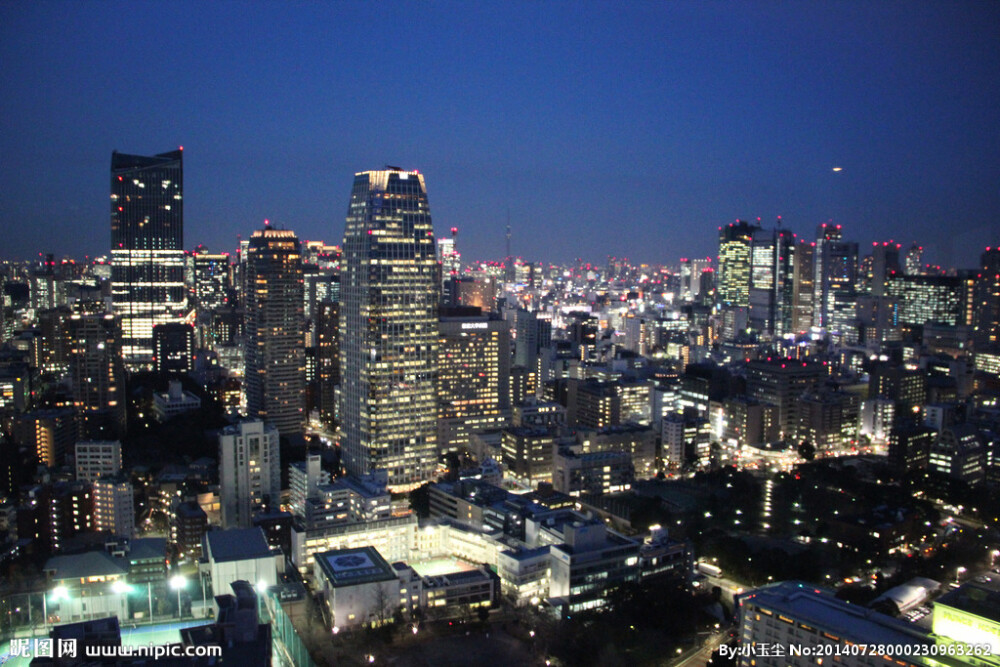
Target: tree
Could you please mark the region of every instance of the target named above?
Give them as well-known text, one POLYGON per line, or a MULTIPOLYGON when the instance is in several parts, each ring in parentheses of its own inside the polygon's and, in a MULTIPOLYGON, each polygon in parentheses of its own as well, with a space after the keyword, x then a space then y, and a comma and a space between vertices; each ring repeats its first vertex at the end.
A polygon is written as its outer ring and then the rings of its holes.
POLYGON ((373 619, 371 624, 381 626, 391 617, 396 602, 387 584, 379 582, 371 592, 371 605, 369 614, 369 618, 373 619))
POLYGON ((798 452, 801 457, 807 461, 813 461, 815 458, 816 450, 815 446, 808 440, 803 440, 798 447, 798 452))
POLYGON ((409 495, 410 506, 419 518, 428 518, 430 511, 429 487, 427 483, 411 491, 409 495))

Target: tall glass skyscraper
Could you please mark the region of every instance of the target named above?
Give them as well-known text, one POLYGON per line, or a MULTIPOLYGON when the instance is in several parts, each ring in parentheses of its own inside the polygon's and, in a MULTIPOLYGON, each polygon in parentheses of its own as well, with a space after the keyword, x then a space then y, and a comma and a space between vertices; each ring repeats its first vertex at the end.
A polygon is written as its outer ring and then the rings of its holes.
POLYGON ((149 157, 112 152, 111 165, 111 243, 113 308, 121 318, 123 360, 130 370, 152 369, 153 349, 153 327, 158 324, 182 321, 187 307, 184 280, 182 151, 178 150, 149 157))
POLYGON ((356 173, 343 240, 341 336, 342 422, 342 461, 349 472, 362 475, 375 469, 387 469, 390 487, 397 491, 415 487, 430 478, 436 464, 436 399, 438 295, 436 249, 423 175, 388 167, 384 170, 356 173))
POLYGON ((248 414, 275 426, 283 436, 302 432, 305 418, 304 286, 300 243, 293 231, 267 228, 253 232, 247 251, 246 331, 245 371, 248 414))
POLYGON ((751 280, 751 260, 752 240, 755 227, 746 221, 737 221, 719 229, 719 273, 717 287, 717 298, 720 303, 727 306, 745 307, 749 306, 749 296, 751 280))

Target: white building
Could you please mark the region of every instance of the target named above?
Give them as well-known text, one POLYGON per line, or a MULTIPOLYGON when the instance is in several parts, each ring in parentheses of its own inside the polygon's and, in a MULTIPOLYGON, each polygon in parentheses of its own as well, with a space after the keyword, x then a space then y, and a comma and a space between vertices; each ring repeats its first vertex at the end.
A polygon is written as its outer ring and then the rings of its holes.
POLYGON ((129 566, 124 558, 113 556, 104 551, 90 551, 79 554, 52 557, 45 563, 43 570, 47 578, 47 592, 45 601, 46 613, 50 618, 57 617, 60 623, 65 623, 88 620, 114 615, 121 619, 128 618, 128 606, 126 582, 129 566))
POLYGON ((222 528, 249 528, 254 510, 265 504, 277 509, 280 498, 280 471, 279 434, 277 428, 258 420, 242 422, 224 429, 219 437, 219 464, 222 528))
POLYGON ((164 393, 153 393, 153 412, 157 421, 162 423, 182 414, 200 409, 201 405, 201 399, 189 392, 183 390, 180 381, 170 381, 168 387, 168 391, 164 393))
POLYGON ((912 647, 912 655, 894 655, 904 666, 929 664, 920 654, 935 642, 919 626, 837 599, 832 592, 807 584, 790 581, 747 592, 739 597, 738 615, 741 647, 755 647, 738 657, 740 667, 756 665, 789 665, 795 667, 815 666, 819 660, 813 653, 818 650, 825 656, 836 655, 838 659, 835 664, 847 667, 882 667, 888 664, 884 656, 875 652, 851 651, 851 645, 881 645, 899 647, 912 647), (800 655, 792 655, 791 646, 812 649, 800 655), (780 649, 768 649, 769 656, 763 655, 764 645, 780 649))
POLYGON ((76 477, 78 481, 93 482, 103 476, 116 474, 122 469, 121 441, 81 441, 76 443, 75 456, 76 477))
POLYGON ((289 503, 291 513, 298 517, 305 517, 306 501, 317 497, 319 485, 330 484, 330 473, 321 469, 321 455, 309 453, 304 461, 292 462, 289 466, 289 484, 290 494, 289 503))
POLYGON ((93 511, 94 528, 99 531, 106 531, 114 535, 131 539, 135 532, 134 490, 131 482, 121 474, 98 478, 93 484, 94 513, 93 511))
POLYGON ((312 528, 349 523, 378 521, 392 518, 392 502, 391 495, 386 488, 388 477, 385 470, 376 470, 362 477, 346 476, 331 484, 319 484, 313 497, 305 499, 303 516, 306 527, 312 528))
POLYGON ((211 577, 212 589, 217 595, 229 591, 232 583, 239 580, 250 582, 255 586, 261 585, 272 586, 277 583, 279 570, 283 570, 284 557, 279 551, 273 551, 268 544, 262 528, 258 528, 212 531, 206 533, 203 540, 201 566, 203 571, 208 571, 211 577))
POLYGON ((375 548, 367 546, 356 548, 330 551, 316 554, 313 572, 313 579, 329 610, 332 626, 339 629, 364 625, 379 625, 390 621, 395 611, 400 608, 412 613, 417 607, 432 610, 437 614, 448 614, 464 608, 491 607, 497 592, 496 578, 485 567, 463 570, 432 576, 422 576, 404 562, 389 564, 375 548))
POLYGON ((640 543, 609 530, 598 520, 567 520, 561 525, 562 541, 551 546, 549 599, 552 604, 561 607, 566 614, 601 607, 605 604, 606 593, 623 583, 638 580, 640 575, 639 558, 640 543))

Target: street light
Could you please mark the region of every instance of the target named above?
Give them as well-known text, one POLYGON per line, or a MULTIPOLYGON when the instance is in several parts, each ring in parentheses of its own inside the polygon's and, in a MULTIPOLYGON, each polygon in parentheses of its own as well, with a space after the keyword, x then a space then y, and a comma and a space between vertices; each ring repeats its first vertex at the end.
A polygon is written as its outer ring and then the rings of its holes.
POLYGON ((187 579, 181 575, 176 575, 169 580, 170 588, 177 591, 178 615, 179 619, 181 616, 181 591, 186 587, 187 579))
POLYGON ((264 596, 267 591, 269 586, 266 580, 260 579, 257 583, 255 587, 257 595, 258 616, 261 612, 261 607, 264 600, 264 596))
MULTIPOLYGON (((61 585, 54 588, 51 594, 53 602, 58 602, 69 599, 68 587, 61 585)), ((43 609, 43 630, 47 625, 48 620, 47 603, 47 596, 45 592, 42 593, 43 609)), ((30 616, 30 599, 28 606, 30 616)))

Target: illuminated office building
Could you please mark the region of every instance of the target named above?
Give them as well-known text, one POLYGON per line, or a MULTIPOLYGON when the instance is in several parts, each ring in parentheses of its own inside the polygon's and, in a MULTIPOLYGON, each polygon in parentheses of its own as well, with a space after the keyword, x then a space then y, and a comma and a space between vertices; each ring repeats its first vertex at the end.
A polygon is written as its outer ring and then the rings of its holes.
POLYGON ((247 413, 277 427, 282 436, 301 432, 305 417, 305 354, 303 330, 303 282, 300 243, 293 231, 268 228, 253 232, 247 252, 246 335, 245 366, 247 413))
POLYGON ((114 312, 121 317, 122 337, 122 355, 129 370, 146 370, 152 368, 153 348, 153 327, 158 324, 182 321, 187 306, 184 279, 182 152, 178 150, 149 157, 113 153, 111 165, 111 230, 112 292, 114 312))
POLYGON ((473 432, 504 426, 509 417, 510 347, 510 334, 508 321, 479 315, 464 316, 447 313, 439 322, 440 339, 438 381, 438 438, 441 451, 457 450, 469 446, 469 437, 473 432))
POLYGON ((752 235, 751 258, 751 278, 749 296, 749 326, 766 335, 781 336, 793 330, 794 298, 794 256, 796 248, 793 234, 789 231, 780 229, 768 230, 757 228, 752 235))
POLYGON ((886 290, 888 296, 897 299, 899 306, 899 323, 905 325, 914 325, 921 326, 928 322, 932 322, 953 325, 970 324, 970 309, 972 290, 970 278, 958 276, 905 276, 896 274, 889 279, 886 290))
POLYGON ((435 389, 438 357, 438 267, 432 225, 423 174, 388 167, 384 170, 358 173, 355 177, 345 228, 341 287, 342 459, 349 473, 363 475, 377 469, 387 469, 390 489, 413 488, 430 478, 437 461, 437 399, 435 389))
POLYGON ((718 301, 727 306, 747 307, 749 303, 752 240, 755 227, 744 221, 738 221, 721 228, 719 232, 719 273, 716 286, 718 301))
POLYGON ((230 262, 228 253, 219 254, 197 253, 193 256, 193 265, 195 297, 201 309, 210 310, 220 308, 228 303, 228 297, 230 270, 230 262))
POLYGON ((751 361, 747 366, 747 397, 777 406, 778 412, 779 438, 794 438, 798 430, 801 411, 801 397, 806 393, 817 389, 826 371, 823 365, 781 358, 770 358, 751 361))
POLYGON ((792 331, 801 333, 809 330, 813 325, 814 307, 814 270, 816 243, 800 240, 795 249, 794 260, 792 320, 792 331))
POLYGON ((923 267, 922 259, 924 248, 914 242, 906 253, 904 270, 906 275, 921 275, 923 267))

